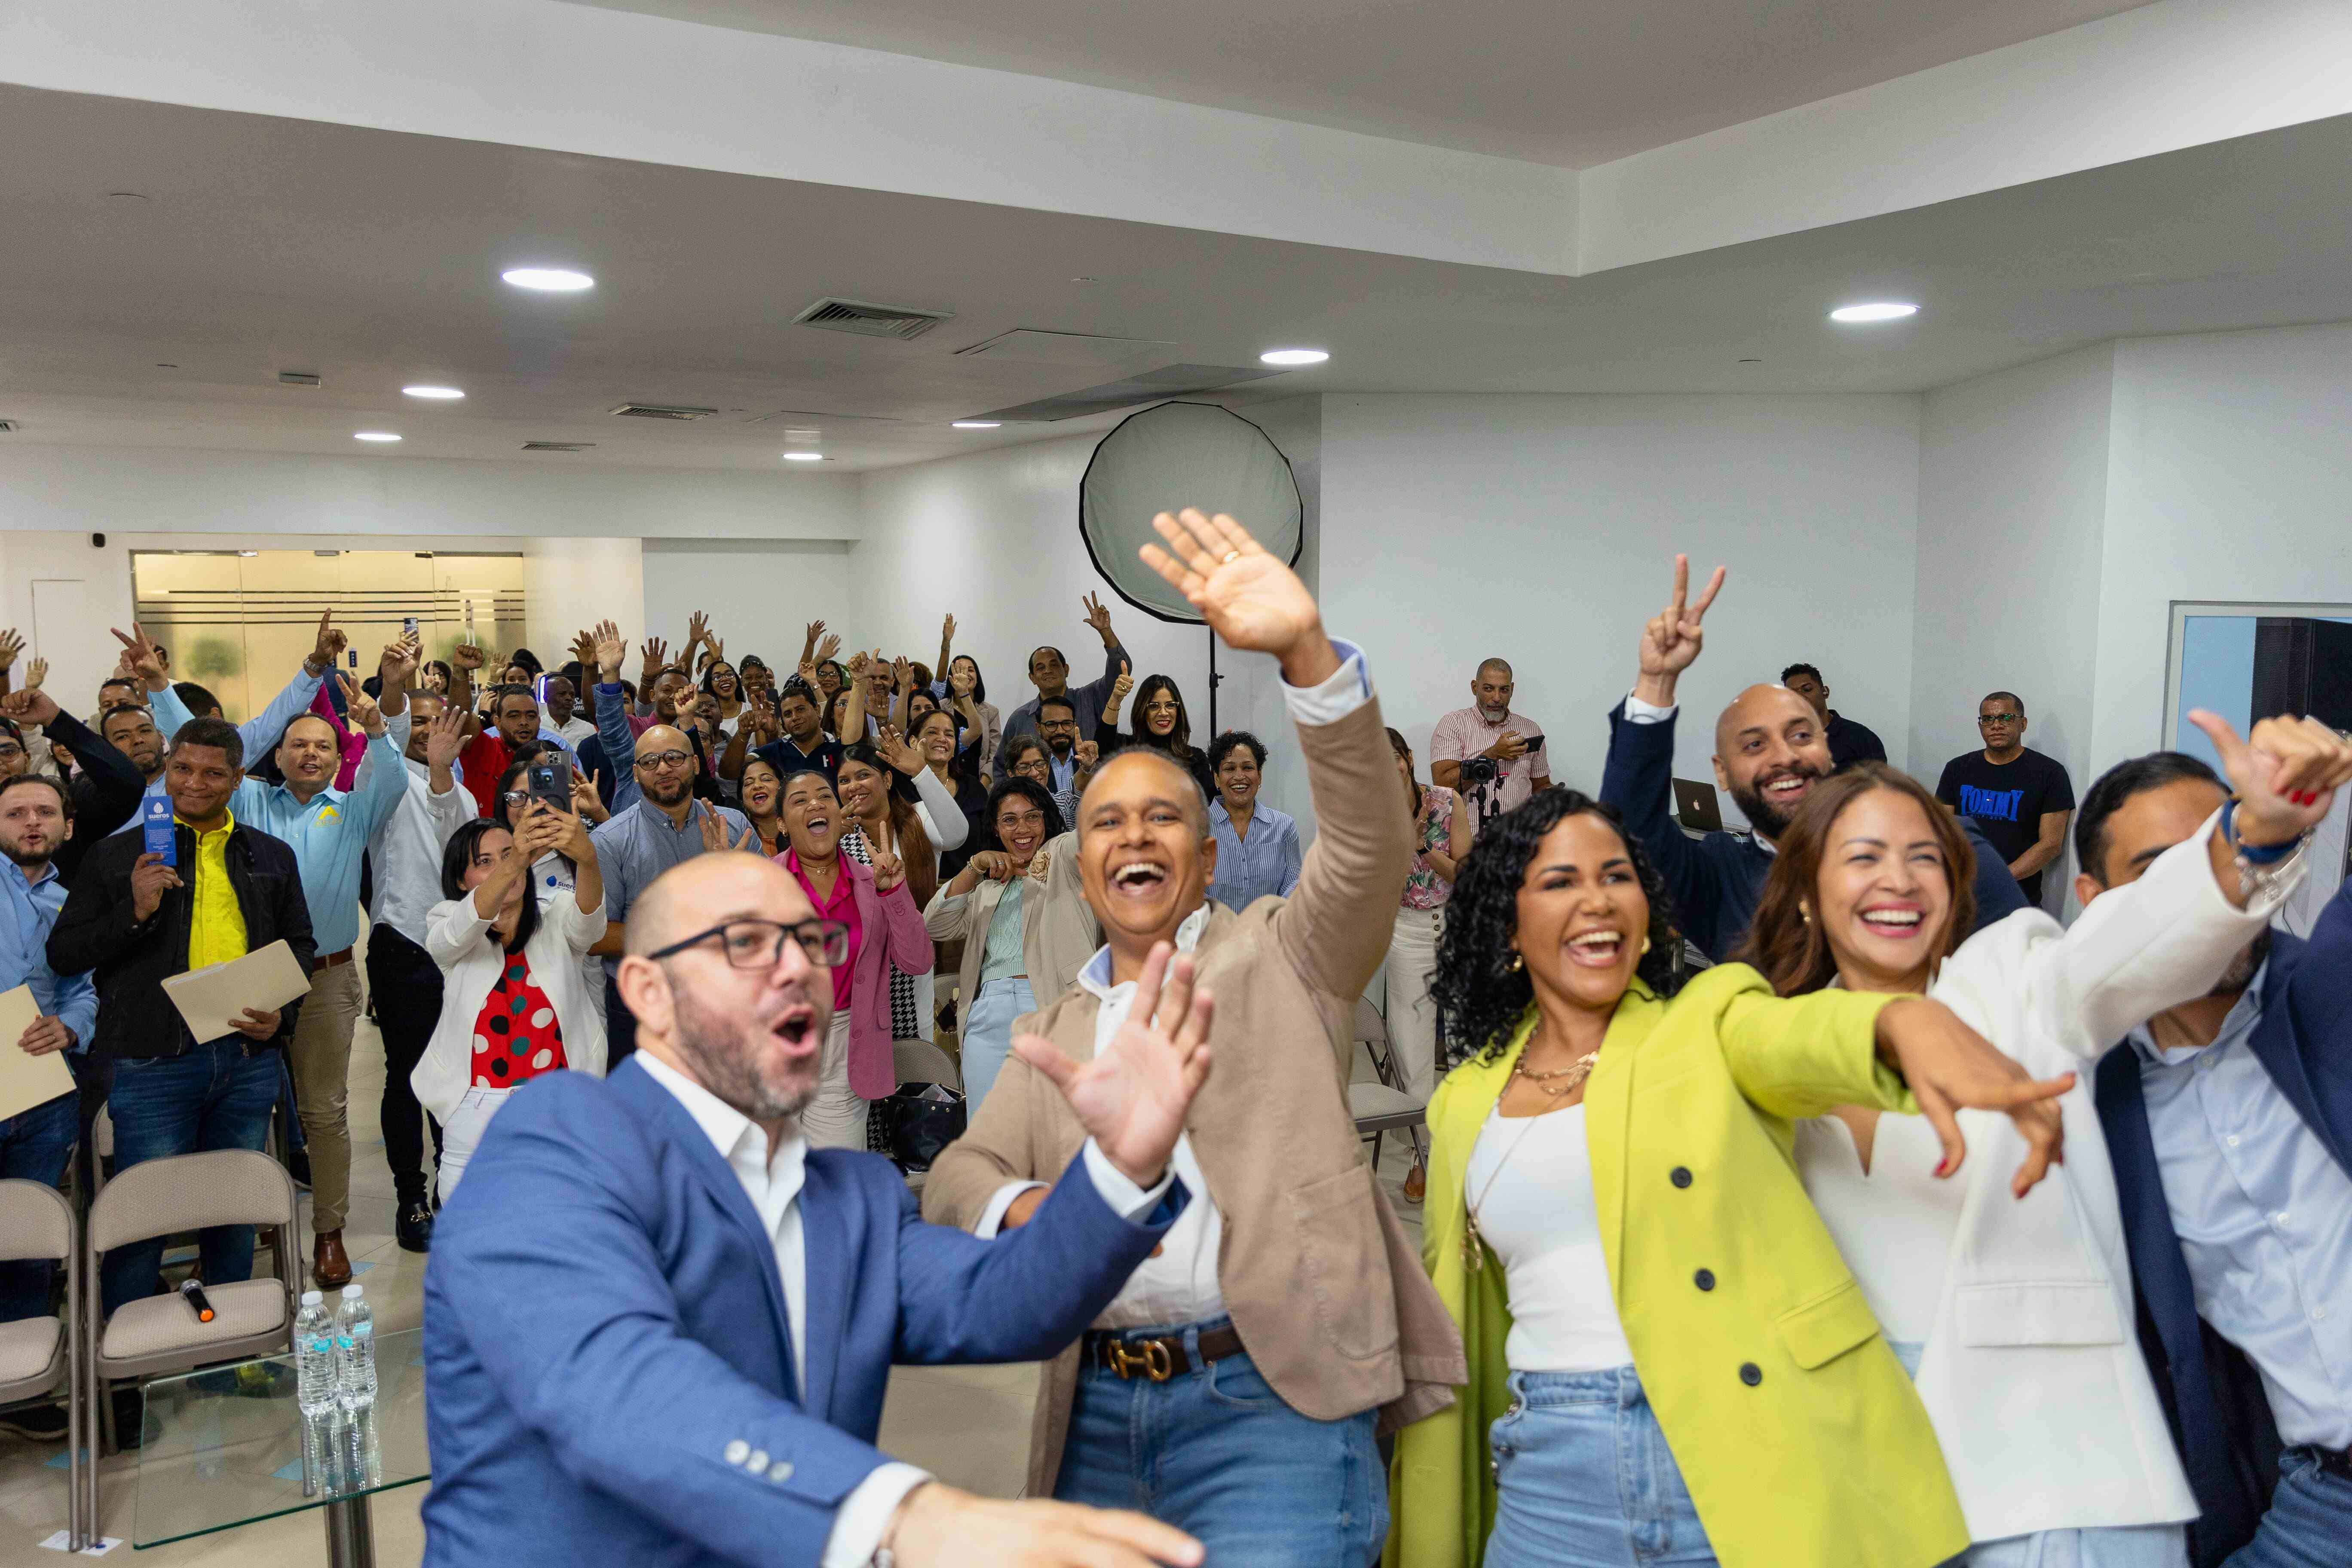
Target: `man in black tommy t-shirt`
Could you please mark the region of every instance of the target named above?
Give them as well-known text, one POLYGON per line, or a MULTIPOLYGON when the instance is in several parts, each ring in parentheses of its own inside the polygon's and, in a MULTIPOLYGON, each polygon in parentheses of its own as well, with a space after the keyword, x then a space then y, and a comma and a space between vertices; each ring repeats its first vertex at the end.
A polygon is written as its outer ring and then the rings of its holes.
POLYGON ((2040 905, 2043 868, 2061 852, 2076 799, 2063 766, 2046 755, 2022 747, 2028 721, 2021 699, 2009 691, 1995 691, 1980 701, 1979 722, 1985 746, 1950 760, 1944 769, 1935 794, 1958 815, 1975 819, 1988 842, 2004 858, 2030 905, 2040 905))

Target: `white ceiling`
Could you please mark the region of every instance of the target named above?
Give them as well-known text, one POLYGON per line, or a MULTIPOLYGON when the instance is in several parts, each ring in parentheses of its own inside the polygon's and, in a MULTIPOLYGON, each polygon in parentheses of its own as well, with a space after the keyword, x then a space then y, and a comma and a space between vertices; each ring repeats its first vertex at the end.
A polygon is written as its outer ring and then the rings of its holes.
POLYGON ((595 451, 534 462, 781 471, 786 428, 816 425, 833 473, 1102 426, 1106 420, 954 433, 950 419, 1115 378, 1100 367, 956 357, 953 351, 1017 328, 1120 335, 1171 345, 1138 367, 1182 360, 1248 365, 1263 347, 1304 342, 1331 348, 1331 364, 1254 384, 1247 399, 1314 392, 1816 392, 1919 390, 2106 338, 2352 318, 2352 228, 2339 196, 2352 140, 2350 116, 1830 228, 1571 279, 1129 223, 127 100, 0 87, 0 417, 23 421, 12 441, 518 459, 523 439, 594 440, 595 451), (956 319, 907 344, 814 331, 789 322, 824 293, 954 310, 956 319), (499 268, 530 261, 582 264, 602 280, 590 296, 526 296, 496 281, 499 268), (1891 292, 1927 307, 1916 321, 1862 332, 1823 321, 1831 305, 1891 292), (688 426, 611 418, 604 411, 628 399, 719 406, 721 416, 688 426), (457 405, 410 403, 396 389, 417 380, 454 381, 470 395, 457 405), (360 448, 351 432, 378 426, 407 437, 398 448, 360 448), (278 386, 284 370, 320 372, 320 389, 278 386))
POLYGON ((2147 0, 1182 0, 1182 4, 1108 4, 1096 0, 576 0, 583 4, 1064 79, 1367 133, 1582 168, 2136 8, 2147 0))

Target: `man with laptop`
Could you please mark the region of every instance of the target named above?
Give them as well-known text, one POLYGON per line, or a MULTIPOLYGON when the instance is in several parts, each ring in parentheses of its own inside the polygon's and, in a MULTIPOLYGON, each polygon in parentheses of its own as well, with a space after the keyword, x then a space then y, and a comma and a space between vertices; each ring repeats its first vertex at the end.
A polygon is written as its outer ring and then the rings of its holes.
MULTIPOLYGON (((1724 583, 1720 567, 1695 605, 1688 602, 1688 558, 1677 555, 1672 601, 1643 627, 1639 647, 1639 674, 1632 692, 1610 715, 1611 739, 1600 793, 1653 858, 1674 898, 1682 931, 1717 963, 1725 961, 1745 938, 1770 868, 1778 838, 1792 821, 1811 786, 1835 771, 1823 727, 1811 703, 1783 686, 1758 684, 1738 693, 1716 721, 1715 778, 1748 818, 1753 837, 1717 829, 1688 837, 1683 829, 1716 809, 1711 794, 1673 778, 1677 682, 1702 651, 1702 619, 1724 583), (1669 802, 1680 796, 1687 815, 1681 825, 1669 814, 1669 802)), ((2025 906, 2002 858, 1962 819, 1977 849, 1977 922, 1983 926, 2025 906)))

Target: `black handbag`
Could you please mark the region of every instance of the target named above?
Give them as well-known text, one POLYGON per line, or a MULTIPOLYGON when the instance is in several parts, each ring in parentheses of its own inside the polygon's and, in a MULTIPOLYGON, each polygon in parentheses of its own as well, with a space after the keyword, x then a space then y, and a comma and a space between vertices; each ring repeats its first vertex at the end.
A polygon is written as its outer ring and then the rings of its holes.
POLYGON ((887 1123, 887 1154, 903 1172, 927 1172, 947 1146, 963 1135, 968 1126, 968 1110, 963 1094, 940 1085, 906 1084, 892 1095, 874 1103, 887 1123))

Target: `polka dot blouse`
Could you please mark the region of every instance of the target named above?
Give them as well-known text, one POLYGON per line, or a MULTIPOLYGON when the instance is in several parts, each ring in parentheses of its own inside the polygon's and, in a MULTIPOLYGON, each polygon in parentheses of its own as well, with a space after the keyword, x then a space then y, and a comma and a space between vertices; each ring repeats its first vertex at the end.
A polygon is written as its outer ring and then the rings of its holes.
POLYGON ((561 1028, 549 998, 532 979, 525 954, 509 953, 506 965, 476 1019, 470 1082, 477 1088, 510 1089, 538 1075, 567 1067, 561 1028))

